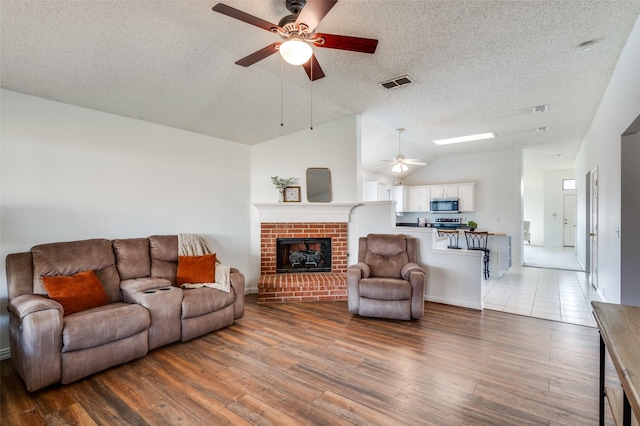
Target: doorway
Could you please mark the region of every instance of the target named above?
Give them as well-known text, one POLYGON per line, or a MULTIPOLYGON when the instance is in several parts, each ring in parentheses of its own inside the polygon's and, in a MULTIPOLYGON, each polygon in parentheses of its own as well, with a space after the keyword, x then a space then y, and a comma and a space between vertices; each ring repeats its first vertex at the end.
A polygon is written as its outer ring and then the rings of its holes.
POLYGON ((590 187, 591 191, 590 195, 590 234, 589 232, 590 240, 590 252, 589 256, 590 262, 590 271, 591 281, 594 288, 598 289, 598 170, 597 167, 591 172, 591 182, 590 187))
POLYGON ((575 247, 576 218, 576 198, 575 194, 567 194, 563 196, 563 247, 575 247))

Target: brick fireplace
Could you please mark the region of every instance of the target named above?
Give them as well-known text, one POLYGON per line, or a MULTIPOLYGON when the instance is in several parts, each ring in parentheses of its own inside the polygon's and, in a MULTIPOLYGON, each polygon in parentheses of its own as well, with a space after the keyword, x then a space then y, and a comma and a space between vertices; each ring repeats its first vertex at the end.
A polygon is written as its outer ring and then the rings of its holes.
POLYGON ((262 204, 254 206, 259 210, 261 223, 260 232, 261 274, 258 283, 258 303, 297 302, 347 300, 346 272, 348 264, 348 215, 353 205, 329 205, 317 206, 305 204, 293 206, 286 204, 262 204), (279 239, 296 239, 302 241, 313 240, 327 238, 331 240, 330 272, 304 272, 288 271, 284 273, 277 273, 277 245, 279 239), (336 214, 335 209, 341 210, 341 214, 336 214))

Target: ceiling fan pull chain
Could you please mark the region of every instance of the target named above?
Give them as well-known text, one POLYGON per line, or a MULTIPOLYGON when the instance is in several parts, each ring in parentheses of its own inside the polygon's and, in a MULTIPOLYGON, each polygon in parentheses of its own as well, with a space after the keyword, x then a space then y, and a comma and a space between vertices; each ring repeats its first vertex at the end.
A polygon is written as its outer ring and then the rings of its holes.
POLYGON ((310 61, 310 80, 309 78, 310 84, 310 129, 313 130, 313 56, 310 61))
POLYGON ((283 60, 281 56, 280 60, 281 64, 280 71, 281 83, 280 88, 281 114, 281 122, 280 124, 282 128, 284 126, 283 119, 283 87, 284 83, 283 72, 283 60))

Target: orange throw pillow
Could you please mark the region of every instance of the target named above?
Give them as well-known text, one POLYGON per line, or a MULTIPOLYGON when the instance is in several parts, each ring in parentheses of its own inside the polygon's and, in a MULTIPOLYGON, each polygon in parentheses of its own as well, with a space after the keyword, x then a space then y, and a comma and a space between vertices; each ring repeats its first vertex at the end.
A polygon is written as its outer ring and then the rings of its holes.
POLYGON ((176 279, 176 283, 179 288, 183 284, 211 283, 215 283, 215 270, 216 254, 209 254, 211 255, 195 256, 179 256, 176 279))
POLYGON ((62 305, 64 310, 64 316, 95 307, 101 306, 107 303, 107 296, 100 280, 92 270, 87 270, 71 276, 60 276, 42 277, 43 283, 50 298, 56 301, 62 305))

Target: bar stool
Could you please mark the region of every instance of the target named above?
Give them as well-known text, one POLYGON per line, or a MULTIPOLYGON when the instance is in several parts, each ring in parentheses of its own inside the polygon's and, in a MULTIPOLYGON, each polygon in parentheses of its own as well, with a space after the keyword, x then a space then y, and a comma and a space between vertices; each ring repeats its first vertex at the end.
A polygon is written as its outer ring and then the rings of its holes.
POLYGON ((465 235, 467 243, 467 250, 474 250, 483 251, 483 273, 484 279, 489 279, 489 249, 487 249, 488 233, 487 231, 465 231, 465 235))
POLYGON ((438 237, 446 237, 448 242, 447 249, 460 249, 459 244, 459 234, 458 230, 448 230, 438 229, 438 237))

